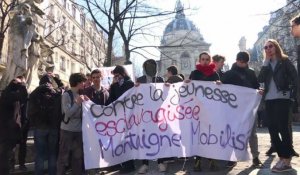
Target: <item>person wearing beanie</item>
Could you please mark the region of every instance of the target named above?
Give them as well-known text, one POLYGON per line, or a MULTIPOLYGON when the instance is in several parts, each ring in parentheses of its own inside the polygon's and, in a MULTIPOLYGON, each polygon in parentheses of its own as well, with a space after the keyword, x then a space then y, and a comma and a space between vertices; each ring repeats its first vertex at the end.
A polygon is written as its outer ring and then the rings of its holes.
MULTIPOLYGON (((259 83, 254 71, 248 67, 248 64, 250 57, 249 53, 245 51, 242 51, 238 53, 236 57, 236 61, 232 66, 231 70, 230 70, 226 72, 225 73, 221 79, 222 84, 229 84, 246 87, 255 89, 259 89, 259 83)), ((264 166, 260 160, 259 161, 258 141, 256 129, 256 118, 255 120, 252 131, 250 136, 249 143, 250 148, 253 159, 252 162, 252 166, 256 168, 260 168, 264 166)), ((232 167, 236 165, 236 162, 229 161, 227 165, 229 166, 227 167, 232 167)))

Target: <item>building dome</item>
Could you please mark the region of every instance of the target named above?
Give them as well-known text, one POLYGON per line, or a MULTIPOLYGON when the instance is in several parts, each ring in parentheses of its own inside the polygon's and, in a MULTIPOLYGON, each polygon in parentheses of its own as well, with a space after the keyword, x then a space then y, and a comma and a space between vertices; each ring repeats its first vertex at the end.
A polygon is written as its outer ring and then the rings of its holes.
POLYGON ((198 57, 201 52, 205 51, 209 51, 210 44, 205 41, 198 28, 194 24, 191 20, 187 19, 184 13, 184 9, 182 3, 178 0, 177 0, 176 4, 175 9, 176 14, 174 19, 166 26, 162 37, 159 49, 161 53, 160 60, 158 64, 160 69, 158 71, 160 76, 164 76, 167 69, 170 65, 177 65, 178 71, 186 77, 189 77, 190 73, 195 67, 195 66, 198 61, 198 57))
POLYGON ((198 31, 198 30, 194 24, 193 23, 193 22, 186 18, 184 12, 184 8, 180 1, 177 1, 176 7, 176 14, 175 19, 170 22, 166 27, 164 31, 164 35, 175 31, 183 30, 194 31, 198 31))

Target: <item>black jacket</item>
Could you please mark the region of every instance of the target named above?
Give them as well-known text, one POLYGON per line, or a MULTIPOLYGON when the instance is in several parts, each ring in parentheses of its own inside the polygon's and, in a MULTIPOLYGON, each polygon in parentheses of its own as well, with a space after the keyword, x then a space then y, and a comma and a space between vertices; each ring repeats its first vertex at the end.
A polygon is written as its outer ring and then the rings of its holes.
POLYGON ((263 65, 258 77, 258 81, 265 84, 265 94, 267 93, 269 88, 270 82, 273 76, 273 78, 278 91, 291 91, 291 98, 295 98, 297 97, 298 79, 297 72, 294 65, 293 65, 289 59, 284 59, 286 60, 282 60, 278 61, 273 72, 271 65, 264 66, 263 65))
POLYGON ((98 91, 92 86, 88 86, 90 87, 85 88, 83 93, 89 97, 91 101, 93 101, 95 104, 100 105, 105 105, 107 100, 108 100, 109 96, 109 93, 107 89, 103 87, 100 88, 102 89, 98 91))
MULTIPOLYGON (((156 77, 152 77, 152 83, 160 83, 164 82, 163 78, 159 76, 154 76, 156 77)), ((144 75, 138 78, 137 79, 136 81, 139 83, 147 83, 147 80, 146 75, 144 75)))
POLYGON ((61 107, 59 101, 61 101, 61 92, 57 91, 47 84, 44 84, 39 86, 30 94, 27 114, 31 121, 31 125, 39 129, 58 129, 59 127, 61 116, 61 107))
POLYGON ((7 142, 8 142, 13 145, 17 143, 21 137, 21 132, 20 127, 16 122, 15 110, 19 110, 17 109, 16 108, 16 103, 23 104, 26 102, 27 98, 28 95, 27 90, 25 85, 21 83, 15 83, 11 82, 3 91, 1 94, 0 101, 0 143, 7 142))
POLYGON ((234 64, 230 70, 224 73, 224 74, 221 79, 221 82, 224 84, 229 84, 246 87, 256 89, 260 88, 259 87, 258 79, 257 78, 254 71, 248 68, 241 68, 237 66, 234 64))
POLYGON ((182 82, 183 80, 181 76, 177 75, 172 75, 174 76, 169 77, 167 81, 165 82, 167 83, 174 84, 172 83, 182 82))
POLYGON ((109 97, 106 104, 107 105, 118 99, 121 95, 131 88, 134 87, 134 82, 129 78, 131 77, 124 77, 124 83, 121 85, 120 86, 118 82, 113 83, 110 87, 109 92, 109 97))
POLYGON ((195 80, 208 81, 215 81, 220 79, 217 73, 216 72, 209 76, 205 76, 202 72, 198 70, 195 70, 191 72, 189 79, 191 80, 195 80))

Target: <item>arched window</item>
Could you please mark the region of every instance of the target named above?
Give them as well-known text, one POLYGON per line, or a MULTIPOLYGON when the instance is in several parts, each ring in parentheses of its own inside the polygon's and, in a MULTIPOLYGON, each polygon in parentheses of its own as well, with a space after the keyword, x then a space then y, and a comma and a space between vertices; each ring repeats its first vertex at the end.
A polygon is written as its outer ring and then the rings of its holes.
POLYGON ((181 67, 181 69, 182 71, 186 70, 190 71, 191 69, 191 63, 190 58, 191 60, 190 54, 186 51, 182 53, 180 57, 181 67))

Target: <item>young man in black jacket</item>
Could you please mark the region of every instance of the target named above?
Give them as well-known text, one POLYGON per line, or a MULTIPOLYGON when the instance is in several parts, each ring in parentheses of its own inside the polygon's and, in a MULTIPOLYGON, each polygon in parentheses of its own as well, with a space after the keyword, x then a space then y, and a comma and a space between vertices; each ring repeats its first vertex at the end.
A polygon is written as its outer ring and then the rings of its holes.
MULTIPOLYGON (((158 76, 157 75, 157 63, 152 59, 148 59, 150 60, 146 60, 143 64, 143 69, 144 75, 136 79, 138 80, 136 82, 138 86, 139 83, 163 83, 164 81, 162 77, 158 76)), ((142 160, 142 166, 139 168, 138 173, 139 174, 144 174, 148 171, 149 167, 149 161, 147 160, 142 160)), ((159 171, 164 172, 166 171, 166 164, 163 163, 164 159, 158 159, 158 163, 159 171)))
POLYGON ((28 95, 26 87, 24 83, 20 79, 16 78, 9 83, 9 85, 2 91, 0 99, 0 174, 9 174, 9 161, 10 155, 13 149, 20 141, 21 137, 20 108, 20 104, 25 103, 28 95))
MULTIPOLYGON (((231 70, 227 71, 221 79, 222 84, 229 84, 246 87, 255 89, 259 89, 259 83, 254 71, 250 69, 249 69, 248 65, 249 59, 250 57, 248 52, 246 52, 242 51, 237 54, 236 61, 232 66, 231 70)), ((250 136, 249 143, 250 148, 253 159, 253 164, 252 166, 259 168, 263 166, 261 162, 258 157, 259 156, 258 147, 258 142, 256 128, 256 122, 254 122, 254 125, 250 136)), ((236 162, 229 162, 229 167, 230 165, 232 166, 236 165, 236 162)))
POLYGON ((52 175, 56 174, 56 165, 58 149, 59 131, 61 108, 61 103, 57 103, 61 100, 62 87, 54 88, 53 81, 56 81, 55 84, 62 86, 63 84, 52 77, 52 74, 46 74, 40 79, 39 86, 29 95, 29 102, 27 114, 30 119, 31 124, 34 128, 34 142, 36 154, 35 157, 35 174, 44 174, 44 162, 48 159, 48 174, 52 175))

